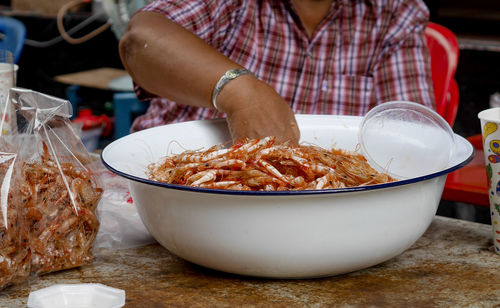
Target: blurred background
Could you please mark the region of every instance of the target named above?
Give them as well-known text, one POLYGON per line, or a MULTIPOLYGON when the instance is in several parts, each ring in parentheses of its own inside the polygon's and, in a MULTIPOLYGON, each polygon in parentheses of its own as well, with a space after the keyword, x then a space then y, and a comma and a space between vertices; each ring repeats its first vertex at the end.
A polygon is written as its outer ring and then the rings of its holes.
MULTIPOLYGON (((71 100, 75 109, 75 117, 80 109, 90 111, 96 122, 104 121, 100 116, 106 116, 110 123, 108 129, 101 131, 96 149, 101 148, 122 134, 117 127, 120 118, 116 116, 118 107, 127 105, 127 120, 122 126, 128 125, 133 117, 142 112, 144 107, 137 107, 126 95, 130 94, 131 84, 124 71, 118 53, 118 43, 130 15, 147 2, 147 0, 53 0, 49 1, 31 0, 0 0, 0 16, 14 18, 22 22, 26 31, 22 50, 17 63, 19 67, 17 78, 18 86, 71 100), (61 25, 68 36, 78 39, 72 41, 62 37, 61 25), (124 101, 118 106, 119 98, 124 101), (101 33, 93 33, 97 28, 101 33)), ((500 1, 484 0, 467 1, 463 0, 425 0, 430 12, 430 20, 449 29, 457 38, 459 50, 459 59, 455 74, 459 92, 458 110, 453 126, 454 132, 465 137, 471 137, 481 133, 477 112, 489 108, 494 94, 500 91, 500 1)), ((474 199, 453 197, 456 192, 451 192, 451 197, 443 199, 438 210, 439 215, 448 216, 490 224, 489 207, 473 203, 474 199)))

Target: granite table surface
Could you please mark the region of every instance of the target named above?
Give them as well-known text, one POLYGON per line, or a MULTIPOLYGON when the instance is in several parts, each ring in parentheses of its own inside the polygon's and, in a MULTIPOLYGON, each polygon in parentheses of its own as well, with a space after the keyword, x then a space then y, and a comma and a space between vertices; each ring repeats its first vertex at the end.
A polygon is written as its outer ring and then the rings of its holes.
POLYGON ((88 283, 101 283, 108 286, 125 290, 127 307, 334 307, 500 307, 500 256, 493 252, 490 225, 436 216, 426 233, 409 249, 397 257, 378 265, 362 270, 346 274, 325 278, 298 280, 273 280, 239 276, 218 272, 189 263, 175 256, 159 245, 154 244, 137 248, 121 250, 100 249, 93 264, 74 269, 32 278, 27 282, 8 288, 0 293, 0 307, 26 307, 29 292, 57 284, 88 283))

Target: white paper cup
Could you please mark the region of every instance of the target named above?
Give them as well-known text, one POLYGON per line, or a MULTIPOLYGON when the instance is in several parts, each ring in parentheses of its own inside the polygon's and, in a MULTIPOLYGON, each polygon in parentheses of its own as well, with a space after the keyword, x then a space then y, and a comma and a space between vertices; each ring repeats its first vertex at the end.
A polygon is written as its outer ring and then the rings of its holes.
POLYGON ((500 107, 485 110, 480 112, 478 115, 481 123, 482 136, 486 167, 489 191, 490 211, 492 227, 492 232, 495 252, 500 255, 500 107))

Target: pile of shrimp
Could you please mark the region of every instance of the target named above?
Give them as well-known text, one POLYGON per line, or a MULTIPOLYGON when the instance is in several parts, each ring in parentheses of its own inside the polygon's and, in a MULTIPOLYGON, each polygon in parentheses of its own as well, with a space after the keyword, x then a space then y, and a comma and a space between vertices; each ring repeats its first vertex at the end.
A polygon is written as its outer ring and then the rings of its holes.
POLYGON ((22 199, 22 207, 29 228, 32 272, 40 274, 76 267, 89 263, 93 260, 92 247, 99 228, 99 223, 95 211, 103 191, 97 184, 95 176, 83 165, 68 162, 56 161, 49 152, 47 146, 43 142, 43 152, 38 160, 22 163, 21 170, 21 184, 19 188, 22 199))
POLYGON ((268 137, 261 139, 242 139, 227 149, 222 146, 214 146, 205 151, 185 151, 181 154, 165 156, 158 162, 150 164, 147 168, 147 175, 149 179, 170 184, 186 185, 195 187, 215 189, 257 191, 310 190, 331 189, 370 185, 395 181, 395 179, 384 173, 380 173, 373 169, 362 155, 358 153, 336 149, 327 150, 315 145, 290 145, 286 143, 277 144, 274 137, 268 137))
POLYGON ((0 177, 4 183, 11 181, 8 193, 3 190, 0 194, 7 193, 6 203, 2 199, 2 214, 0 214, 0 290, 12 284, 23 281, 29 276, 31 267, 28 237, 28 229, 24 220, 20 206, 20 196, 15 188, 18 185, 9 173, 10 165, 13 161, 5 158, 8 155, 2 155, 3 160, 0 164, 0 177))

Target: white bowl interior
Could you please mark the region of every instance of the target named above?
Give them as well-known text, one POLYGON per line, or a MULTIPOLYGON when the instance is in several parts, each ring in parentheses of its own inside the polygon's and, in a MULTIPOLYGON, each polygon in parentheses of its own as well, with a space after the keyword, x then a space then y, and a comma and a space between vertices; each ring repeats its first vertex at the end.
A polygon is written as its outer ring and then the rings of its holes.
MULTIPOLYGON (((146 178, 145 172, 148 165, 157 161, 167 154, 176 154, 186 150, 204 150, 216 144, 228 143, 231 139, 224 120, 210 120, 206 121, 195 121, 157 127, 132 134, 124 137, 112 143, 105 148, 102 154, 102 158, 105 164, 121 174, 144 179, 146 178)), ((297 115, 297 119, 301 132, 301 142, 314 144, 326 148, 339 148, 354 151, 359 151, 358 132, 362 117, 326 115, 297 115)), ((431 147, 438 148, 443 144, 438 141, 443 139, 442 134, 431 134, 426 134, 428 140, 428 145, 422 148, 421 144, 415 144, 413 139, 409 138, 406 147, 409 151, 413 150, 421 154, 421 163, 412 162, 408 164, 399 163, 393 165, 389 163, 380 171, 389 172, 395 175, 402 173, 406 175, 413 173, 413 177, 426 176, 452 168, 471 159, 474 152, 472 145, 462 137, 455 135, 455 145, 452 157, 438 158, 440 163, 436 163, 433 157, 425 154, 425 148, 431 147), (443 165, 444 158, 447 163, 443 165)), ((375 135, 370 138, 370 143, 376 143, 376 138, 380 139, 380 146, 376 152, 379 161, 385 161, 390 162, 394 157, 394 153, 399 153, 404 139, 400 137, 394 139, 394 145, 389 144, 391 139, 384 135, 375 135)), ((405 128, 410 137, 422 133, 422 127, 414 125, 409 125, 405 128)), ((377 149, 374 145, 370 145, 370 149, 377 149)), ((432 149, 431 153, 440 152, 432 149)), ((444 144, 447 150, 448 144, 444 144)))

